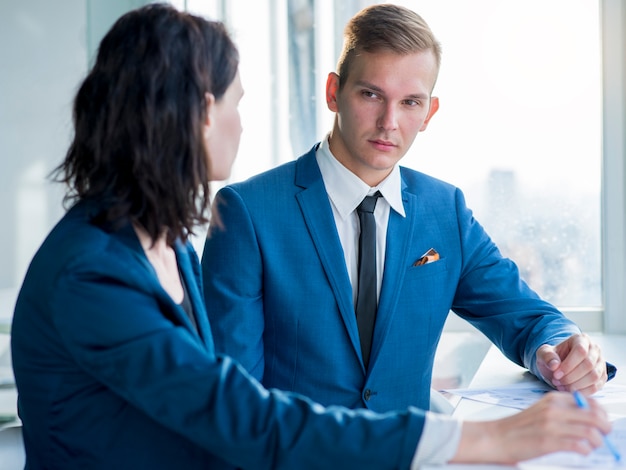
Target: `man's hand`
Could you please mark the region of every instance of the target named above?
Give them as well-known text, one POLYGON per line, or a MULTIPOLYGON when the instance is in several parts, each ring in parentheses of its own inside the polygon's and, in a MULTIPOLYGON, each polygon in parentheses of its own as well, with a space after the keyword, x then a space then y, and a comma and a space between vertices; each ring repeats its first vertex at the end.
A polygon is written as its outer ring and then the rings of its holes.
POLYGON ((586 334, 575 334, 556 346, 544 345, 537 350, 536 357, 536 363, 539 370, 544 379, 558 390, 571 392, 577 390, 587 395, 591 395, 601 389, 608 380, 605 361, 598 345, 592 342, 586 334))

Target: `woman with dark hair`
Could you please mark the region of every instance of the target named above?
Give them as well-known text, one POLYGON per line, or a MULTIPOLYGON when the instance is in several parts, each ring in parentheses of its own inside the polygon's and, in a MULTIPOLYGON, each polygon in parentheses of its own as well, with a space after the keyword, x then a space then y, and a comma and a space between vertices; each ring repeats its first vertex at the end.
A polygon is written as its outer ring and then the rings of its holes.
POLYGON ((363 469, 414 468, 428 460, 433 445, 444 439, 454 441, 452 461, 511 462, 558 450, 588 452, 601 444, 601 435, 610 429, 605 413, 591 400, 591 412, 578 410, 571 395, 555 393, 517 416, 488 423, 464 423, 462 430, 429 436, 424 423, 427 412, 414 409, 385 415, 320 406, 294 394, 265 390, 231 359, 215 355, 210 327, 202 300, 199 261, 188 239, 196 225, 205 223, 209 199, 209 181, 227 178, 237 150, 241 129, 237 105, 243 93, 238 71, 238 52, 222 25, 161 5, 149 5, 122 16, 102 41, 95 64, 78 91, 74 107, 75 136, 64 161, 57 169, 56 179, 67 184, 70 208, 41 246, 28 269, 15 309, 12 334, 12 353, 28 469, 127 468, 133 469, 242 467, 252 469, 359 468, 363 469))

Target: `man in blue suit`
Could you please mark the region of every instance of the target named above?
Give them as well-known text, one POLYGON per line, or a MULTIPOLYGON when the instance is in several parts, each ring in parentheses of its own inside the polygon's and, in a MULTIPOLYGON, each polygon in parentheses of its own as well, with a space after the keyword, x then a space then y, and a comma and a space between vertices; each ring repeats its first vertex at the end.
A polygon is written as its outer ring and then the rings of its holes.
POLYGON ((478 328, 513 361, 524 366, 556 388, 593 393, 602 387, 613 371, 606 364, 598 347, 556 308, 540 298, 521 278, 515 263, 503 256, 467 207, 461 190, 424 174, 397 165, 419 133, 425 129, 438 108, 438 99, 432 95, 440 64, 440 46, 425 22, 411 10, 391 5, 375 5, 362 10, 347 25, 338 71, 327 76, 326 103, 336 117, 330 135, 300 158, 243 182, 225 187, 215 196, 216 223, 212 224, 204 249, 205 296, 217 349, 234 357, 266 386, 299 392, 325 404, 386 411, 413 405, 428 409, 434 354, 450 309, 478 328), (360 220, 356 210, 363 198, 378 194, 374 211, 376 230, 375 281, 370 288, 359 284, 359 243, 360 220), (366 292, 374 293, 377 304, 372 334, 360 329, 359 297, 366 292))

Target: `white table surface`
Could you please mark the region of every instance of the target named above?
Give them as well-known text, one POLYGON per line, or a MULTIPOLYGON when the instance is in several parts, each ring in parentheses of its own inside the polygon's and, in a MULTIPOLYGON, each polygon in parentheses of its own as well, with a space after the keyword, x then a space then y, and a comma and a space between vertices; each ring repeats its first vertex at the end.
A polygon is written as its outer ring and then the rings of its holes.
MULTIPOLYGON (((491 346, 468 388, 481 389, 511 385, 527 381, 535 381, 538 380, 524 369, 509 361, 495 346, 491 346)), ((619 368, 613 383, 626 385, 626 335, 590 335, 593 341, 601 346, 605 359, 619 368)), ((452 415, 467 420, 484 420, 495 419, 511 415, 519 411, 512 408, 478 402, 470 399, 461 398, 452 415)), ((509 470, 518 468, 514 466, 477 465, 454 465, 450 464, 442 466, 424 466, 421 470, 509 470)), ((626 395, 623 402, 606 405, 607 412, 612 416, 626 416, 626 395)))

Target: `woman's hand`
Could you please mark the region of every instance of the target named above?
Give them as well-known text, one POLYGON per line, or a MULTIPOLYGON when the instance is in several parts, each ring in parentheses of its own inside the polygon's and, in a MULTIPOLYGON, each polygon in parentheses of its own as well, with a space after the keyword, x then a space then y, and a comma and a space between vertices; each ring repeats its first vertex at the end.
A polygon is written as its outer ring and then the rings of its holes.
POLYGON ((584 410, 576 406, 573 395, 563 392, 550 392, 539 401, 527 409, 509 417, 493 421, 475 422, 464 422, 462 431, 461 440, 455 457, 450 461, 468 463, 477 462, 488 463, 511 464, 559 451, 571 451, 586 455, 594 449, 603 445, 603 435, 610 432, 611 426, 606 413, 593 399, 589 399, 589 410, 584 410))

